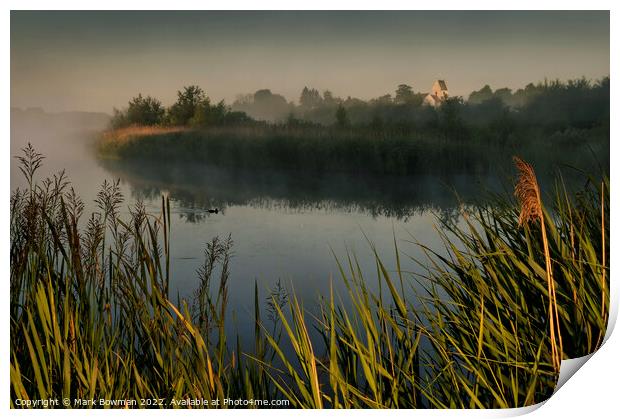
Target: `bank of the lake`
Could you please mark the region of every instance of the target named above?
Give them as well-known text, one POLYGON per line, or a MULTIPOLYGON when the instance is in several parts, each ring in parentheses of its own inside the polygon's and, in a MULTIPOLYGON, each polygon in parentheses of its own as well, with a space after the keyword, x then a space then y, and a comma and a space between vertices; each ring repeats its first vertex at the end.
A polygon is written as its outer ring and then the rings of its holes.
POLYGON ((135 126, 107 131, 101 135, 97 144, 97 151, 102 158, 121 159, 127 161, 178 162, 182 164, 197 163, 240 169, 258 170, 271 169, 310 173, 337 173, 366 174, 375 176, 392 175, 432 175, 461 174, 476 175, 493 173, 511 165, 511 157, 516 154, 522 156, 544 172, 567 165, 591 172, 601 172, 600 168, 609 166, 609 141, 608 130, 598 127, 586 129, 567 129, 548 135, 539 130, 527 130, 506 143, 474 131, 466 138, 458 138, 440 130, 375 131, 364 128, 341 128, 317 126, 298 127, 274 124, 265 124, 257 126, 197 128, 181 127, 149 127, 135 126))

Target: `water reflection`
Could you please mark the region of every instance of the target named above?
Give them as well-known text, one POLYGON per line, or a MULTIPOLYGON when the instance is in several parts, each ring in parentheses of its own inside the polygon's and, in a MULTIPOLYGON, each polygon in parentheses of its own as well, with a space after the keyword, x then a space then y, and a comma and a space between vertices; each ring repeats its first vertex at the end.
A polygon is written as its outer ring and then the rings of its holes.
POLYGON ((206 209, 217 209, 225 214, 229 206, 248 206, 255 209, 282 210, 301 212, 317 211, 362 214, 375 218, 380 216, 406 221, 412 217, 430 211, 438 214, 443 218, 453 218, 458 214, 458 202, 468 204, 480 201, 482 189, 499 190, 502 184, 498 177, 474 177, 465 175, 401 177, 385 177, 355 176, 340 174, 325 174, 315 175, 269 171, 257 171, 237 170, 201 165, 186 165, 144 162, 126 162, 115 160, 101 160, 100 164, 113 176, 121 179, 129 185, 133 198, 148 201, 158 199, 162 193, 168 194, 184 220, 191 223, 200 223, 210 216, 206 209))

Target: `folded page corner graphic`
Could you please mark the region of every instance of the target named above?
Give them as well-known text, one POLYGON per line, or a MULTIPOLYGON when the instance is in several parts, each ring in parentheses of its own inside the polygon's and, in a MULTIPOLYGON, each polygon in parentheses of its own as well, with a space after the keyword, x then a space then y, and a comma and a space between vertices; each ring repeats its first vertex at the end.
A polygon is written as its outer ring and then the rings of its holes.
POLYGON ((606 332, 600 347, 598 349, 591 353, 582 357, 562 360, 559 377, 553 394, 554 394, 570 379, 574 376, 577 371, 583 367, 590 359, 608 340, 615 327, 617 319, 618 311, 617 297, 613 291, 610 300, 610 304, 609 319, 607 325, 606 332))
POLYGON ((559 377, 553 394, 557 393, 557 392, 578 370, 593 356, 595 352, 582 357, 570 359, 562 360, 559 377))

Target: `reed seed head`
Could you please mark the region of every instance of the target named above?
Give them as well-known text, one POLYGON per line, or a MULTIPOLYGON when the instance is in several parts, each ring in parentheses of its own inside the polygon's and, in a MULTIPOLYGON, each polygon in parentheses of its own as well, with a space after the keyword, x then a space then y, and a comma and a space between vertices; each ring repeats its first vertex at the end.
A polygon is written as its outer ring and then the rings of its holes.
POLYGON ((521 226, 528 222, 538 219, 542 220, 542 208, 540 200, 540 192, 534 170, 532 166, 517 156, 513 156, 513 160, 519 173, 518 180, 516 184, 514 193, 521 205, 521 211, 519 217, 519 225, 521 226))

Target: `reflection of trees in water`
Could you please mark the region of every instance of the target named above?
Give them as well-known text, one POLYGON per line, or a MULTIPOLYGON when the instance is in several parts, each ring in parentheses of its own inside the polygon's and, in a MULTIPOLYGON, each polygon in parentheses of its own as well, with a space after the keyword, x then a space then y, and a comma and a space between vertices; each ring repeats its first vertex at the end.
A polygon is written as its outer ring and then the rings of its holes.
POLYGON ((209 199, 203 195, 199 194, 194 194, 181 188, 166 186, 155 183, 150 183, 146 180, 139 177, 129 177, 123 172, 122 174, 114 171, 114 176, 120 176, 130 185, 132 197, 137 200, 155 200, 160 199, 163 193, 167 193, 171 201, 175 203, 175 208, 181 219, 191 223, 198 223, 202 222, 208 217, 212 215, 207 210, 213 208, 218 208, 219 212, 225 213, 226 204, 220 201, 213 199, 209 199))
POLYGON ((270 171, 253 171, 219 168, 208 166, 165 163, 155 164, 146 162, 134 163, 107 160, 100 163, 108 170, 128 183, 135 198, 146 200, 159 199, 162 193, 167 193, 173 201, 182 218, 191 223, 203 222, 210 214, 205 210, 215 208, 223 212, 231 205, 249 206, 255 208, 303 212, 312 211, 363 213, 376 217, 383 216, 405 220, 431 210, 444 220, 454 219, 459 213, 458 205, 478 203, 490 191, 499 191, 506 182, 501 182, 497 176, 488 176, 482 180, 470 175, 447 174, 441 177, 433 176, 403 177, 375 177, 334 174, 313 175, 270 171))

